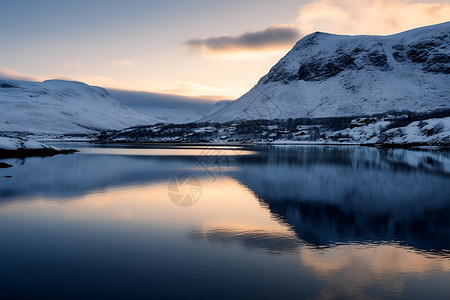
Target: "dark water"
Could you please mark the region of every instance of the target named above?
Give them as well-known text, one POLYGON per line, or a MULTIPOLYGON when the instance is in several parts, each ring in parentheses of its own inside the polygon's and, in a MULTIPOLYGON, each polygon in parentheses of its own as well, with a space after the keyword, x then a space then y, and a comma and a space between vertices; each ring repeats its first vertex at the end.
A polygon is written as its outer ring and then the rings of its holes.
POLYGON ((332 299, 450 299, 450 153, 438 151, 385 150, 365 147, 285 146, 241 148, 231 147, 188 147, 122 146, 104 147, 76 144, 62 146, 81 148, 81 153, 67 156, 4 160, 14 167, 0 170, 0 299, 332 299))

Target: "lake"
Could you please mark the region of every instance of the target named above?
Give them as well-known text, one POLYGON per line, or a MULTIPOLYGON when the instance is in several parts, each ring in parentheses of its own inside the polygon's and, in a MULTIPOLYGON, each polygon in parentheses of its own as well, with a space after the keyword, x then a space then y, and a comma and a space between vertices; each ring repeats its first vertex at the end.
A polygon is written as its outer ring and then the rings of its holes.
POLYGON ((338 299, 450 299, 450 153, 442 150, 416 151, 349 146, 235 146, 101 145, 56 143, 59 148, 78 148, 80 153, 52 157, 2 160, 14 166, 0 171, 0 299, 338 299))

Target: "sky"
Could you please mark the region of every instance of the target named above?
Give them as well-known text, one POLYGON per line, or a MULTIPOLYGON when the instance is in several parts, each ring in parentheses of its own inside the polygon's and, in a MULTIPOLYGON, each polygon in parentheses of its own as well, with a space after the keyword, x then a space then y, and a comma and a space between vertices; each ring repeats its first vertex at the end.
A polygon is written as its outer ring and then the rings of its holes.
POLYGON ((48 79, 68 79, 108 88, 212 99, 236 99, 247 91, 280 59, 284 56, 301 37, 316 31, 322 31, 340 34, 392 34, 417 27, 450 21, 450 1, 429 0, 315 0, 233 0, 223 1, 201 0, 44 0, 0 0, 0 77, 42 81, 48 79))

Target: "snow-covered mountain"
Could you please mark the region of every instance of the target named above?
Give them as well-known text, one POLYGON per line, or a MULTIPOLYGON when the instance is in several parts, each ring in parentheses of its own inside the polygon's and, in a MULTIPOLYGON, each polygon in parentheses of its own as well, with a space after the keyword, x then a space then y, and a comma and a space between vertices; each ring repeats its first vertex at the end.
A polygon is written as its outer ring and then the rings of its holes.
POLYGON ((260 119, 312 118, 327 117, 362 116, 384 113, 390 111, 410 111, 418 113, 450 109, 450 22, 421 28, 389 36, 347 36, 316 32, 301 39, 286 56, 279 61, 250 91, 223 109, 206 116, 203 120, 222 122, 237 120, 260 119))
POLYGON ((41 82, 35 82, 11 80, 0 80, 0 133, 7 133, 17 132, 39 134, 87 134, 104 130, 119 129, 132 126, 153 124, 160 121, 157 119, 141 115, 116 101, 107 91, 102 88, 90 86, 80 82, 53 80, 41 82))

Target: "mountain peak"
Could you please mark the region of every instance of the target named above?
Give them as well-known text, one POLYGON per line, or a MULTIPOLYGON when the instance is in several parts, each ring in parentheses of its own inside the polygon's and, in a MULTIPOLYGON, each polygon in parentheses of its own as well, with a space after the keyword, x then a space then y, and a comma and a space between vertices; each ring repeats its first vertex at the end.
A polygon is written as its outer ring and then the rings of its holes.
POLYGON ((282 108, 278 118, 355 116, 407 110, 419 112, 450 109, 450 26, 450 22, 419 28, 388 36, 372 36, 364 35, 350 36, 316 32, 306 36, 296 43, 292 50, 275 65, 271 69, 252 90, 217 113, 206 117, 207 120, 222 121, 234 120, 243 109, 254 110, 263 105, 262 99, 269 99, 282 108))

